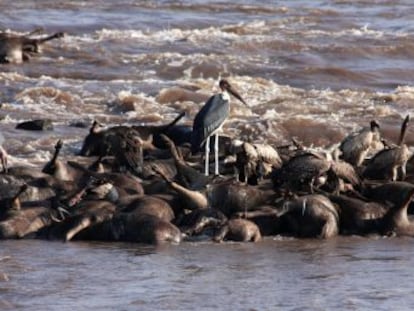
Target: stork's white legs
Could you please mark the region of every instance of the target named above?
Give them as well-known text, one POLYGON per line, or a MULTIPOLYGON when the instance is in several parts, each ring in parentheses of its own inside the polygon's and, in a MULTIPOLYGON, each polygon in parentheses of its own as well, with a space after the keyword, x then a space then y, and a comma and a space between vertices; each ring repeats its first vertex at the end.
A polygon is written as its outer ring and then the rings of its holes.
POLYGON ((210 144, 210 136, 206 138, 205 145, 205 175, 208 176, 209 176, 209 162, 210 144))
POLYGON ((215 137, 214 151, 215 155, 215 175, 218 176, 219 174, 219 161, 218 156, 219 146, 218 142, 219 136, 216 132, 215 137))
MULTIPOLYGON (((219 139, 218 134, 215 134, 214 149, 215 170, 215 175, 219 175, 219 139)), ((206 138, 205 145, 205 175, 209 177, 209 164, 210 144, 210 136, 206 138)))

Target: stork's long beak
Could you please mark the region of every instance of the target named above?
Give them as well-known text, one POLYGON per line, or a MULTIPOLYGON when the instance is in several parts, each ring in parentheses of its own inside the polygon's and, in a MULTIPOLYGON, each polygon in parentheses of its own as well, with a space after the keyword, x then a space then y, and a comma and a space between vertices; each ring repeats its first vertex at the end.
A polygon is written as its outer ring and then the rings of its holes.
POLYGON ((248 107, 250 106, 244 101, 244 100, 238 92, 231 86, 228 88, 228 92, 231 94, 241 102, 248 107))

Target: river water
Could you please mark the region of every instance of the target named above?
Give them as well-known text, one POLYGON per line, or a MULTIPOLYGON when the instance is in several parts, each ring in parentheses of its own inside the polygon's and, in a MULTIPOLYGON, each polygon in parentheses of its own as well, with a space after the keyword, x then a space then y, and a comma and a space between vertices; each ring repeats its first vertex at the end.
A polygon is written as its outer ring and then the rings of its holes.
POLYGON ((79 242, 66 243, 27 240, 17 241, 4 241, 0 243, 0 310, 7 310, 236 310, 411 310, 414 306, 412 279, 412 267, 414 263, 413 239, 387 239, 381 238, 339 237, 328 240, 267 239, 259 243, 187 243, 157 247, 132 244, 79 242))
MULTIPOLYGON (((233 137, 276 145, 286 144, 293 136, 308 146, 328 147, 339 142, 348 132, 367 125, 372 118, 378 120, 383 136, 396 143, 402 119, 414 108, 414 61, 414 5, 411 0, 237 1, 110 1, 1 0, 0 5, 0 30, 25 34, 37 27, 43 27, 47 33, 64 30, 66 37, 45 44, 43 54, 22 65, 0 65, 0 130, 5 137, 11 165, 32 165, 37 168, 50 158, 56 140, 64 139, 63 155, 69 157, 78 152, 93 120, 97 120, 106 125, 170 122, 181 110, 188 112, 183 122, 189 124, 204 101, 217 90, 219 77, 226 77, 240 92, 250 107, 232 101, 231 115, 224 127, 224 132, 233 137), (15 129, 16 123, 37 118, 50 118, 55 130, 43 132, 27 132, 15 129)), ((185 243, 158 248, 129 244, 62 243, 38 241, 0 241, 0 308, 14 310, 81 310, 88 309, 111 310, 333 310, 411 310, 414 306, 412 279, 413 244, 411 239, 346 238, 341 237, 329 241, 309 240, 269 240, 256 244, 237 244, 185 243)), ((413 128, 409 127, 407 141, 410 146, 414 143, 413 128)))

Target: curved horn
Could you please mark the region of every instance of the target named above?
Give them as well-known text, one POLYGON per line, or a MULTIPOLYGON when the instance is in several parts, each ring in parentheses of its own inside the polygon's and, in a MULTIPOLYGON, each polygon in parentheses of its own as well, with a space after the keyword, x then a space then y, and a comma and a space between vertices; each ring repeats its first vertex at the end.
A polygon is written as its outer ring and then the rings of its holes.
POLYGON ((411 116, 407 115, 402 124, 401 129, 399 140, 399 141, 398 145, 401 146, 404 142, 406 135, 408 123, 410 119, 410 117, 411 116))

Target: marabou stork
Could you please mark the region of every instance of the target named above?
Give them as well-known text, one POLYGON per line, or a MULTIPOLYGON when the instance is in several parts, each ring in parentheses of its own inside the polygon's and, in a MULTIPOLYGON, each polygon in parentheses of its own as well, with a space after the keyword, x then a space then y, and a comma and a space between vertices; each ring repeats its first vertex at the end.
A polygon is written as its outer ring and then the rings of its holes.
POLYGON ((229 93, 231 94, 247 106, 247 104, 239 94, 230 84, 227 80, 222 79, 219 83, 219 86, 222 92, 211 97, 209 99, 197 114, 195 117, 193 124, 193 128, 191 140, 191 147, 192 153, 199 151, 201 146, 205 143, 205 175, 209 176, 209 163, 210 141, 210 136, 215 135, 215 143, 214 147, 215 157, 215 174, 219 176, 218 159, 218 132, 229 115, 230 109, 230 97, 229 93))

